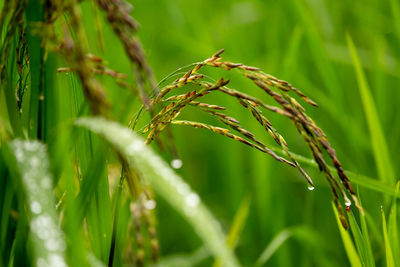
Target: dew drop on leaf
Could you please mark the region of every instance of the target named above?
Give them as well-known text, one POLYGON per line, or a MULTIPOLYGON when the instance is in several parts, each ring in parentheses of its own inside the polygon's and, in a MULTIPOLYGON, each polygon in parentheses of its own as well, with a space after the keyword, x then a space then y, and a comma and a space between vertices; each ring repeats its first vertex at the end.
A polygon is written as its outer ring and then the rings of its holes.
POLYGON ((182 166, 183 165, 182 160, 178 159, 173 159, 171 162, 171 166, 175 169, 180 169, 182 166))
POLYGON ((185 198, 185 201, 188 206, 193 207, 197 206, 199 204, 200 200, 199 196, 198 195, 194 193, 192 193, 188 194, 185 198))

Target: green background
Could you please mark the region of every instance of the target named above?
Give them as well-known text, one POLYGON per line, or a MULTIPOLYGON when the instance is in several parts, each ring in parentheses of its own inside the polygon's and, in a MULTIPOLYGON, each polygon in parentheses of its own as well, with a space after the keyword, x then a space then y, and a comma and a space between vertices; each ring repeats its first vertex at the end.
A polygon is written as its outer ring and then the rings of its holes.
MULTIPOLYGON (((347 32, 352 37, 359 53, 386 142, 394 171, 398 174, 400 123, 398 102, 400 98, 399 85, 400 68, 399 63, 400 25, 397 2, 393 1, 219 1, 156 1, 134 1, 134 16, 141 24, 139 35, 157 78, 160 79, 179 67, 208 57, 221 48, 225 48, 224 59, 262 68, 266 72, 288 81, 319 103, 319 108, 305 106, 308 112, 327 134, 346 170, 369 176, 378 179, 377 165, 367 121, 349 51, 345 37, 347 32)), ((308 191, 305 182, 296 170, 287 168, 262 153, 227 139, 202 130, 187 128, 175 128, 175 140, 184 164, 180 172, 199 193, 227 229, 241 201, 248 195, 252 198, 250 214, 237 249, 238 257, 245 263, 250 263, 258 256, 275 235, 285 228, 305 224, 312 233, 306 233, 301 237, 288 240, 273 257, 270 266, 307 266, 314 265, 335 266, 348 265, 330 203, 331 194, 322 174, 314 169, 307 169, 317 185, 315 191, 308 191), (312 241, 319 243, 313 248, 312 241)), ((168 216, 171 211, 162 208, 158 210, 162 251, 166 253, 193 250, 198 242, 189 237, 187 229, 179 227, 183 222, 177 218, 168 216)), ((276 127, 285 137, 294 152, 312 158, 310 153, 289 120, 266 113, 276 127)), ((210 102, 228 106, 232 113, 252 131, 272 143, 270 139, 246 113, 227 99, 214 97, 210 102)), ((361 197, 366 208, 372 217, 379 218, 380 207, 383 203, 382 196, 369 190, 360 189, 361 197)), ((251 84, 232 75, 231 87, 266 98, 251 84)), ((377 259, 383 260, 383 248, 378 245, 382 240, 373 236, 373 250, 377 259)), ((205 121, 202 115, 194 111, 186 116, 192 120, 205 121)))

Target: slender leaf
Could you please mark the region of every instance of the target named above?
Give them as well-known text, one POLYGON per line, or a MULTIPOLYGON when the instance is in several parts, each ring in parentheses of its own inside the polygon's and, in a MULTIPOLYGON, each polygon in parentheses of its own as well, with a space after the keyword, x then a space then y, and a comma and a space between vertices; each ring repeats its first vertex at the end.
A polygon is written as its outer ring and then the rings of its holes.
POLYGON ((37 266, 67 266, 64 256, 66 245, 64 234, 58 226, 57 213, 55 209, 55 204, 53 196, 53 191, 52 178, 49 169, 49 163, 45 146, 39 142, 35 141, 26 141, 16 140, 10 143, 16 158, 26 196, 27 204, 30 216, 30 236, 33 243, 34 253, 34 261, 37 266))
POLYGON ((385 248, 386 258, 386 263, 387 267, 394 267, 395 265, 392 249, 389 238, 387 228, 386 220, 385 215, 383 210, 383 208, 381 212, 382 216, 382 224, 385 248))
POLYGON ((347 34, 346 38, 356 75, 361 98, 368 126, 371 141, 378 172, 379 178, 386 183, 393 185, 395 176, 388 147, 380 121, 373 97, 370 89, 358 55, 357 50, 349 34, 347 34))
POLYGON ((398 1, 394 0, 390 0, 390 9, 392 13, 393 25, 395 29, 395 32, 397 36, 398 42, 400 42, 400 26, 398 22, 400 19, 400 5, 398 1))
POLYGON ((285 242, 285 241, 291 237, 293 233, 290 229, 284 229, 279 233, 275 236, 266 248, 262 253, 258 259, 255 265, 257 266, 261 266, 265 264, 272 256, 285 242))
MULTIPOLYGON (((368 262, 369 266, 375 266, 375 264, 372 250, 371 245, 368 228, 367 229, 366 215, 360 213, 360 219, 361 229, 365 244, 366 254, 367 258, 366 261, 368 262)), ((361 197, 359 196, 358 195, 359 202, 360 200, 360 205, 362 205, 361 197)))
MULTIPOLYGON (((249 196, 246 196, 243 200, 237 211, 231 227, 228 233, 227 240, 226 240, 228 247, 234 250, 240 237, 246 221, 248 216, 251 201, 249 196)), ((221 260, 219 259, 215 262, 214 267, 218 267, 221 266, 221 260)))
POLYGON ((343 227, 340 221, 338 213, 334 204, 332 202, 332 204, 337 221, 338 227, 341 235, 345 250, 347 254, 349 260, 352 267, 361 267, 362 265, 358 254, 351 239, 350 235, 343 227))
POLYGON ((29 136, 32 138, 36 138, 43 139, 43 102, 39 99, 43 96, 44 84, 44 50, 41 44, 41 39, 40 35, 33 33, 35 23, 43 21, 44 14, 43 7, 40 0, 30 0, 26 12, 26 16, 28 24, 28 42, 30 55, 31 83, 30 108, 29 113, 29 123, 30 121, 29 136))
POLYGON ((12 180, 7 169, 7 167, 3 158, 3 154, 0 150, 0 217, 0 265, 4 266, 8 265, 11 249, 12 240, 15 233, 16 228, 13 222, 15 219, 8 215, 13 213, 13 207, 15 204, 16 192, 12 185, 12 180))
MULTIPOLYGON (((371 253, 369 245, 365 239, 365 237, 362 232, 353 214, 354 213, 349 212, 349 217, 348 215, 349 220, 350 228, 354 238, 358 253, 359 253, 362 266, 375 266, 373 259, 373 258, 369 257, 373 255, 369 254, 371 253)), ((359 215, 362 216, 364 215, 359 215)))
POLYGON ((394 260, 398 265, 400 258, 399 260, 400 254, 399 256, 400 249, 398 229, 398 224, 397 217, 398 219, 397 208, 397 197, 399 194, 400 186, 400 182, 398 182, 396 186, 396 194, 391 207, 388 222, 388 234, 389 240, 391 243, 392 248, 395 253, 393 253, 394 260))
POLYGON ((330 97, 332 97, 335 103, 340 107, 342 107, 342 91, 337 90, 340 84, 338 77, 332 63, 329 59, 319 28, 318 29, 319 24, 313 21, 313 16, 310 11, 310 9, 307 5, 306 1, 300 0, 292 0, 293 5, 295 8, 297 14, 298 14, 307 38, 312 56, 323 81, 325 86, 329 92, 330 97))
POLYGON ((230 248, 235 248, 239 239, 246 221, 248 216, 251 201, 249 196, 246 196, 243 200, 236 214, 231 227, 229 231, 227 239, 227 243, 230 248))

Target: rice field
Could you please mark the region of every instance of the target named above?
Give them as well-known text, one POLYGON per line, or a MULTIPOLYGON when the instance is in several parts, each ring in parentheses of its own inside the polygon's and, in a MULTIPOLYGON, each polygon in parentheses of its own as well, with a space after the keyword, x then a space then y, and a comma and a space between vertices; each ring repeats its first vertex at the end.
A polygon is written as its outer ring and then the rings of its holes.
POLYGON ((400 125, 398 104, 400 69, 400 5, 397 0, 383 1, 369 0, 362 2, 295 0, 272 1, 94 0, 9 0, 0 3, 0 266, 396 266, 400 264, 400 246, 398 228, 399 169, 400 125))

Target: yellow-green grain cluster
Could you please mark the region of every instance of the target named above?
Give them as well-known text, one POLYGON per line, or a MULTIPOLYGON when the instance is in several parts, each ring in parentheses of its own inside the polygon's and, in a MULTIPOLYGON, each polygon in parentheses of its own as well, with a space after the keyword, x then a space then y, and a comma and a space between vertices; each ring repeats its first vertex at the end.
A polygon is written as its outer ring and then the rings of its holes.
POLYGON ((288 82, 279 79, 263 72, 258 68, 221 60, 222 49, 209 58, 197 64, 180 78, 162 88, 152 102, 153 106, 158 104, 162 107, 141 132, 147 133, 147 144, 159 136, 161 132, 171 124, 176 125, 182 125, 205 129, 245 144, 270 155, 277 160, 297 168, 313 189, 314 185, 309 176, 291 154, 290 150, 284 138, 273 126, 266 116, 262 113, 261 109, 271 111, 290 119, 310 149, 320 169, 325 175, 333 193, 334 202, 340 214, 340 218, 344 227, 348 227, 343 207, 339 200, 343 200, 346 206, 352 205, 347 195, 349 194, 358 208, 362 211, 354 190, 335 152, 324 133, 307 114, 305 108, 293 97, 289 95, 290 91, 294 93, 307 103, 318 108, 318 104, 288 82), (196 101, 200 98, 215 91, 219 91, 236 99, 245 108, 249 111, 251 116, 258 122, 282 149, 288 158, 283 158, 277 155, 249 131, 241 126, 238 120, 216 110, 226 110, 226 108, 217 105, 196 101), (250 80, 276 102, 277 106, 267 105, 261 100, 238 90, 226 87, 229 81, 222 78, 215 83, 209 83, 199 71, 206 66, 228 70, 237 69, 246 78, 250 80), (227 129, 199 122, 177 119, 183 109, 188 106, 193 106, 211 115, 230 128, 244 137, 237 136, 227 129), (200 89, 166 97, 175 90, 190 84, 196 86, 200 89), (329 169, 323 155, 323 150, 327 153, 337 172, 339 180, 336 179, 329 169))

